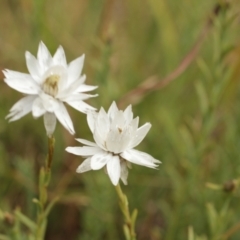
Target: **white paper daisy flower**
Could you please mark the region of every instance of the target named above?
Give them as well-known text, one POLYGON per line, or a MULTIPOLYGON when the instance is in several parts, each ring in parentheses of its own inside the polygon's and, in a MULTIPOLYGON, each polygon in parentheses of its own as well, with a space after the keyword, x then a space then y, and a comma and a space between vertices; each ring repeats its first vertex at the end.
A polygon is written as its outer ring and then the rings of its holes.
POLYGON ((138 128, 139 118, 137 117, 133 119, 132 106, 128 106, 124 111, 119 110, 115 102, 113 102, 107 113, 102 107, 99 112, 89 112, 87 115, 88 124, 92 132, 95 143, 82 139, 75 139, 86 146, 80 147, 70 147, 66 148, 66 151, 86 158, 82 164, 77 168, 77 172, 80 173, 92 170, 97 170, 106 166, 106 170, 113 184, 117 186, 120 177, 124 184, 127 184, 128 168, 132 163, 151 168, 156 168, 160 162, 160 161, 148 154, 134 149, 144 138, 148 132, 152 124, 147 123, 138 128))
POLYGON ((14 89, 26 95, 26 96, 17 102, 10 110, 10 113, 6 116, 12 121, 17 120, 32 111, 33 117, 37 118, 43 115, 44 117, 44 124, 48 135, 51 136, 55 129, 56 123, 56 119, 72 134, 74 134, 74 127, 71 119, 64 104, 64 102, 81 112, 86 113, 90 110, 96 110, 92 107, 83 101, 89 98, 97 96, 95 95, 86 94, 86 92, 91 91, 97 88, 96 86, 91 86, 84 84, 86 78, 85 74, 81 76, 84 60, 84 55, 67 64, 65 54, 63 49, 60 45, 53 57, 51 55, 43 42, 40 42, 36 59, 30 52, 26 52, 26 62, 29 74, 8 70, 4 70, 3 72, 6 78, 4 79, 7 84, 14 89))

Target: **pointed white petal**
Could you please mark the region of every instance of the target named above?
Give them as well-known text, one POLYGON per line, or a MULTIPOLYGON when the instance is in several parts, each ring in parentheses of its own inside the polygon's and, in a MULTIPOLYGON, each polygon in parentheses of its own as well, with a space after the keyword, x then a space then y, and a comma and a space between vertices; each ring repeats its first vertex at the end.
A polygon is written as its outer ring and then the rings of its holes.
POLYGON ((94 133, 96 119, 98 115, 98 113, 94 111, 89 111, 87 114, 87 119, 88 125, 92 133, 94 133))
POLYGON ((56 124, 56 117, 54 113, 46 112, 44 115, 44 124, 48 137, 51 137, 53 134, 55 130, 56 124))
POLYGON ((106 146, 106 141, 107 135, 109 131, 109 120, 107 115, 104 109, 102 108, 101 108, 96 118, 95 123, 93 135, 95 141, 99 147, 107 151, 106 146))
POLYGON ((76 138, 77 141, 83 144, 90 146, 97 147, 97 144, 93 142, 83 139, 78 138, 77 140, 76 138))
POLYGON ((112 129, 114 130, 109 131, 106 137, 106 142, 105 140, 106 144, 105 142, 106 148, 107 150, 116 154, 117 153, 119 153, 120 147, 120 136, 121 138, 120 134, 117 129, 112 129))
POLYGON ((22 93, 27 94, 38 94, 40 92, 40 88, 34 80, 27 75, 26 78, 5 78, 4 80, 7 84, 7 85, 16 90, 22 93))
POLYGON ((125 109, 124 114, 124 116, 126 124, 129 124, 132 120, 133 118, 132 105, 130 105, 125 109))
POLYGON ((128 170, 126 161, 122 161, 120 162, 121 168, 121 170, 120 177, 123 183, 126 185, 128 184, 127 182, 128 174, 128 170))
POLYGON ((119 111, 115 101, 113 101, 108 111, 108 115, 111 120, 112 120, 118 111, 119 111))
POLYGON ((106 144, 105 137, 104 139, 100 133, 97 128, 95 128, 93 133, 93 137, 96 143, 100 148, 106 150, 104 151, 108 151, 107 146, 106 148, 106 144))
POLYGON ((83 163, 78 167, 76 171, 77 173, 81 173, 92 170, 91 167, 91 158, 86 158, 88 159, 85 159, 83 163))
POLYGON ((93 170, 97 170, 100 169, 106 165, 108 161, 111 161, 112 157, 112 155, 104 151, 100 152, 102 153, 98 153, 93 156, 92 155, 91 162, 91 167, 93 170))
POLYGON ((67 147, 66 150, 67 151, 73 154, 81 156, 90 156, 94 155, 98 153, 102 153, 103 151, 98 147, 86 146, 82 146, 84 147, 67 147))
POLYGON ((32 107, 32 111, 33 117, 37 118, 43 115, 46 111, 43 104, 42 100, 38 97, 34 100, 32 107))
POLYGON ((36 58, 31 53, 27 51, 25 54, 27 67, 29 71, 29 72, 34 80, 38 83, 40 82, 41 74, 39 64, 36 58))
POLYGON ((33 80, 32 76, 30 74, 18 72, 16 71, 6 69, 6 70, 3 71, 4 75, 5 75, 6 79, 10 80, 14 80, 15 78, 15 80, 24 81, 27 79, 27 80, 32 82, 33 80))
POLYGON ((20 72, 7 69, 6 69, 4 70, 3 71, 3 72, 6 78, 9 79, 16 79, 23 80, 27 78, 27 79, 32 80, 32 76, 30 74, 22 73, 20 72))
POLYGON ((115 186, 118 184, 120 176, 121 169, 120 168, 120 160, 118 156, 113 156, 109 162, 108 160, 107 167, 107 171, 111 181, 115 186))
POLYGON ((139 144, 143 140, 150 129, 151 128, 151 124, 149 123, 147 123, 145 124, 139 128, 137 130, 133 139, 132 140, 132 141, 129 146, 129 148, 133 148, 139 144))
POLYGON ((103 108, 101 108, 97 116, 96 123, 95 127, 96 129, 99 133, 102 138, 106 139, 106 137, 109 131, 110 126, 109 119, 107 114, 103 108))
POLYGON ((76 59, 69 63, 68 68, 68 86, 70 86, 73 82, 79 78, 82 71, 83 66, 84 62, 85 55, 83 54, 82 56, 76 59))
POLYGON ((81 156, 80 152, 79 154, 79 148, 81 147, 67 147, 65 150, 70 153, 74 154, 75 155, 81 156))
POLYGON ((124 115, 122 110, 119 110, 115 115, 111 122, 110 129, 119 129, 120 131, 124 129, 125 125, 125 120, 124 115))
POLYGON ((83 84, 81 84, 76 90, 76 92, 87 92, 95 90, 97 87, 98 89, 98 86, 94 86, 83 84))
POLYGON ((81 101, 86 100, 93 97, 97 97, 99 95, 97 94, 93 95, 91 94, 79 93, 77 94, 72 94, 66 97, 62 98, 61 97, 61 101, 66 101, 64 102, 73 101, 81 101))
POLYGON ((39 64, 41 68, 42 73, 43 72, 47 70, 47 68, 51 66, 52 61, 52 57, 49 51, 43 42, 41 41, 39 45, 37 56, 39 64))
POLYGON ((21 99, 16 103, 13 106, 10 110, 10 112, 6 117, 6 118, 10 118, 9 122, 14 121, 15 121, 19 119, 27 114, 32 110, 32 106, 33 102, 37 96, 35 94, 34 96, 30 95, 31 96, 27 96, 21 99))
POLYGON ((88 104, 82 101, 66 101, 68 104, 77 110, 81 112, 86 113, 89 111, 92 111, 97 110, 88 104))
POLYGON ((66 108, 62 102, 59 102, 59 108, 54 110, 54 112, 56 116, 59 121, 70 133, 70 134, 74 134, 75 133, 72 121, 68 113, 66 108))
POLYGON ((132 121, 131 121, 129 125, 131 129, 131 131, 134 135, 136 131, 137 131, 139 122, 139 117, 134 118, 132 121))
POLYGON ((120 154, 122 158, 123 158, 135 164, 141 165, 144 166, 151 168, 156 168, 160 162, 160 161, 154 158, 150 155, 144 152, 139 151, 134 149, 129 149, 120 154))
POLYGON ((65 54, 64 50, 62 46, 59 46, 56 52, 53 57, 53 60, 54 64, 59 65, 63 65, 61 66, 67 67, 66 57, 65 54))

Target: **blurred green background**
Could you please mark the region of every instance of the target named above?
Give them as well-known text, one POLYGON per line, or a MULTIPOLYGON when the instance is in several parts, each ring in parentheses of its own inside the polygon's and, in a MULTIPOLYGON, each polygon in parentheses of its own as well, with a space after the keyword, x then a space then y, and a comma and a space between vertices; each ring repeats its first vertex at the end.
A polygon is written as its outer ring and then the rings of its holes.
MULTIPOLYGON (((108 109, 113 100, 117 101, 123 108, 132 103, 134 114, 140 117, 140 124, 151 122, 152 128, 147 136, 137 149, 147 152, 163 162, 157 171, 134 165, 129 176, 129 185, 123 188, 129 199, 130 209, 137 208, 139 212, 136 229, 139 240, 167 240, 240 239, 240 211, 238 181, 231 181, 240 177, 240 93, 239 85, 240 75, 240 5, 239 1, 195 0, 121 0, 51 0, 0 0, 0 69, 6 68, 22 72, 27 72, 24 55, 26 50, 36 55, 38 45, 41 40, 45 43, 53 54, 60 44, 65 50, 68 62, 85 53, 86 57, 83 71, 87 76, 87 84, 100 86, 97 90, 99 97, 88 101, 92 106, 108 109), (193 60, 180 75, 176 75, 171 83, 160 89, 152 86, 150 94, 141 94, 137 91, 124 95, 152 76, 159 81, 176 69, 183 59, 193 60), (191 52, 194 44, 201 42, 201 49, 191 52), (210 187, 206 187, 207 181, 219 185, 210 187), (226 191, 213 189, 223 187, 226 191), (137 96, 138 101, 131 102, 137 96)), ((50 214, 47 231, 46 240, 96 240, 106 239, 117 240, 124 239, 122 228, 123 221, 114 187, 104 171, 93 171, 80 175, 74 171, 83 160, 65 152, 65 147, 77 145, 77 141, 59 123, 55 132, 56 141, 52 177, 49 192, 51 199, 58 195, 62 197, 50 214)), ((19 206, 22 212, 34 219, 36 215, 36 208, 32 201, 37 195, 38 168, 43 164, 47 151, 47 140, 42 118, 34 120, 31 114, 13 123, 8 123, 5 117, 13 104, 21 98, 21 94, 11 89, 1 80, 0 114, 0 208, 10 213, 19 206)), ((85 116, 69 107, 68 110, 72 118, 78 138, 92 139, 85 116)), ((7 227, 5 222, 0 222, 0 233, 4 233, 7 227)))

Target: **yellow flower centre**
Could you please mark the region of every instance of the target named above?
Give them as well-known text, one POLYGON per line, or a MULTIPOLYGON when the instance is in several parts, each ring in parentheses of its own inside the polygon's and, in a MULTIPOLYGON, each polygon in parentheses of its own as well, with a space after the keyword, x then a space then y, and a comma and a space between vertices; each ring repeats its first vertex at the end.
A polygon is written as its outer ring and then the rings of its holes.
POLYGON ((54 74, 46 78, 46 79, 43 84, 43 90, 45 93, 54 97, 57 95, 58 91, 58 83, 60 79, 60 77, 61 76, 54 74))

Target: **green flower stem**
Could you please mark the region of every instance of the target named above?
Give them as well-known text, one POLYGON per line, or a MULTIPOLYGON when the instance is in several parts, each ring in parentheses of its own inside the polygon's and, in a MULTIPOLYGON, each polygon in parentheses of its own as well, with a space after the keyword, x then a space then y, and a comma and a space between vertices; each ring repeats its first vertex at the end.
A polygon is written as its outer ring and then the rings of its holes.
POLYGON ((48 138, 48 155, 46 161, 46 169, 50 171, 51 169, 52 162, 53 158, 54 148, 55 141, 54 136, 53 138, 52 136, 48 138))
POLYGON ((120 207, 125 219, 125 224, 124 222, 123 228, 126 239, 127 240, 136 240, 135 225, 135 223, 137 215, 137 209, 134 209, 133 213, 131 214, 130 215, 128 201, 127 197, 122 191, 120 184, 119 183, 116 187, 116 190, 120 201, 119 202, 120 207))
MULTIPOLYGON (((48 138, 48 154, 45 162, 45 166, 40 168, 39 179, 39 199, 34 199, 33 201, 37 204, 38 208, 37 219, 37 225, 35 235, 36 240, 44 240, 45 232, 46 232, 47 220, 47 216, 50 210, 49 206, 47 206, 48 194, 47 189, 51 179, 51 169, 53 158, 55 140, 52 136, 48 138)), ((54 202, 49 204, 52 208, 52 206, 56 201, 55 199, 54 202)))

